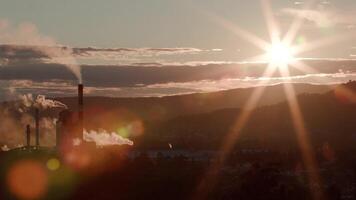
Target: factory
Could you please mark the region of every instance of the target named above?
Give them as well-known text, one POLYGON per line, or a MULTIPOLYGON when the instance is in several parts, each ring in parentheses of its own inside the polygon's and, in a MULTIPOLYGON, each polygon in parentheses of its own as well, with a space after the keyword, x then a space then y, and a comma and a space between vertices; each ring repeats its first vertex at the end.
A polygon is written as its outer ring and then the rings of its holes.
MULTIPOLYGON (((68 145, 77 146, 80 144, 72 141, 79 140, 81 145, 95 145, 95 143, 87 142, 83 141, 84 119, 84 111, 83 107, 84 103, 84 88, 83 84, 78 84, 78 108, 75 112, 68 109, 66 109, 60 112, 58 118, 55 125, 56 129, 56 144, 55 148, 58 150, 62 147, 68 147, 68 145)), ((40 121, 41 115, 40 111, 37 107, 34 111, 35 125, 35 145, 31 147, 31 126, 27 124, 25 132, 26 146, 23 147, 24 150, 37 150, 41 149, 40 132, 40 121)))

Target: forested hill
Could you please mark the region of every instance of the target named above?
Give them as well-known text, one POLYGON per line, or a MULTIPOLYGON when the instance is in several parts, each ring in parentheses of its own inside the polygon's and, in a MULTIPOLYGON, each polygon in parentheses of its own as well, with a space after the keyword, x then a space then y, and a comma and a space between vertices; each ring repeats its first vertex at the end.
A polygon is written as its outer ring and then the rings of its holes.
MULTIPOLYGON (((160 97, 124 98, 94 97, 85 97, 85 109, 90 110, 93 108, 104 111, 108 110, 113 111, 117 111, 118 116, 120 114, 118 110, 124 109, 144 119, 159 120, 164 120, 178 116, 202 113, 210 112, 221 109, 230 108, 239 108, 243 106, 252 93, 257 88, 247 88, 243 89, 237 89, 206 93, 199 93, 183 95, 160 97)), ((257 106, 262 106, 275 104, 285 100, 284 90, 283 85, 267 86, 265 92, 257 106)), ((297 94, 308 93, 324 93, 330 90, 332 86, 303 84, 293 84, 297 94)), ((77 106, 77 97, 69 97, 65 98, 59 98, 57 99, 66 104, 71 110, 76 110, 77 106)))
MULTIPOLYGON (((356 90, 356 82, 350 82, 324 94, 302 94, 297 97, 304 121, 308 136, 316 148, 326 143, 332 144, 334 148, 346 150, 354 148, 356 140, 356 103, 350 99, 350 95, 343 95, 345 90, 352 93, 355 98, 356 90)), ((150 124, 148 129, 143 137, 139 140, 142 147, 156 148, 161 147, 166 147, 168 142, 178 148, 217 149, 228 132, 238 118, 242 111, 241 109, 223 109, 217 111, 201 114, 183 116, 160 123, 150 124)), ((243 130, 239 137, 240 147, 244 146, 246 147, 251 146, 255 147, 262 146, 282 150, 296 147, 298 143, 288 102, 285 101, 277 104, 261 107, 252 112, 250 119, 243 130)))

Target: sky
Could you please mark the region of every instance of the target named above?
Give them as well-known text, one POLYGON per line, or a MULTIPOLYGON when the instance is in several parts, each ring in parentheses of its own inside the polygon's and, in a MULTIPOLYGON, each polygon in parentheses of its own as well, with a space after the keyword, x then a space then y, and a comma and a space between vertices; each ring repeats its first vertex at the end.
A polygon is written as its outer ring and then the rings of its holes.
POLYGON ((270 43, 269 27, 264 5, 270 5, 272 14, 280 29, 281 39, 287 33, 296 18, 304 19, 290 46, 305 46, 317 44, 315 48, 305 50, 295 55, 318 72, 302 73, 291 68, 291 78, 286 80, 281 77, 274 77, 270 83, 286 81, 326 84, 344 82, 348 80, 355 80, 356 48, 356 0, 344 0, 316 1, 311 6, 307 1, 275 0, 153 0, 148 1, 132 0, 64 0, 60 1, 50 0, 2 0, 0 8, 0 76, 0 99, 5 99, 15 93, 44 93, 51 96, 74 94, 76 79, 82 79, 87 86, 87 93, 93 95, 132 96, 159 96, 256 86, 261 78, 266 65, 253 58, 266 52, 251 41, 252 36, 270 43))

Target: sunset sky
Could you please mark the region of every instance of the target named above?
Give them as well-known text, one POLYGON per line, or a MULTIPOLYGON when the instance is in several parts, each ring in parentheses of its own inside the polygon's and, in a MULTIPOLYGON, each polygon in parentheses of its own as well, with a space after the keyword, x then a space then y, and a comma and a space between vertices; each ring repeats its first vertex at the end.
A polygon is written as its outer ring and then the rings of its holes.
MULTIPOLYGON (((260 61, 254 57, 267 52, 255 45, 248 37, 258 38, 267 42, 271 42, 265 9, 260 0, 152 0, 148 1, 130 0, 75 0, 52 1, 44 0, 6 0, 1 3, 0 12, 0 82, 1 86, 0 99, 15 92, 23 93, 35 91, 53 96, 75 94, 75 77, 63 65, 82 65, 83 80, 87 87, 87 93, 93 95, 128 96, 157 96, 256 86, 267 64, 255 63, 260 61), (14 47, 14 45, 46 46, 45 50, 14 47), (57 48, 62 45, 68 48, 57 48)), ((303 59, 303 62, 316 70, 313 74, 298 71, 290 68, 293 82, 320 83, 337 83, 355 79, 356 39, 356 1, 352 0, 317 1, 312 6, 303 1, 281 0, 264 1, 270 6, 276 22, 280 28, 280 38, 284 37, 297 17, 304 19, 290 46, 305 46, 316 43, 316 47, 304 50, 293 56, 303 59)), ((270 83, 277 83, 285 80, 276 74, 270 83)))

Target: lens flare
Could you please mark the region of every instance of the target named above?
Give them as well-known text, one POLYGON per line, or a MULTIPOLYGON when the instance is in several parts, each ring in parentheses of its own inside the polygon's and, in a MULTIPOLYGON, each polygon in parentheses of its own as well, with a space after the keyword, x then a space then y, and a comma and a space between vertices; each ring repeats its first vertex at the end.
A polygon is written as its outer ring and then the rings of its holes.
POLYGON ((50 159, 46 162, 48 163, 46 164, 48 169, 52 171, 58 170, 60 167, 60 161, 58 159, 54 158, 50 159))
MULTIPOLYGON (((280 28, 272 8, 270 0, 261 0, 264 15, 270 37, 270 42, 265 41, 254 34, 243 29, 231 22, 221 17, 210 12, 202 12, 224 28, 249 42, 262 50, 262 54, 249 59, 247 61, 260 61, 267 62, 267 66, 266 71, 273 71, 278 70, 282 77, 290 77, 289 71, 289 67, 308 73, 308 71, 317 71, 302 62, 302 58, 295 58, 303 53, 343 41, 347 41, 354 37, 354 32, 343 34, 338 34, 333 37, 326 37, 313 41, 307 41, 303 36, 297 37, 299 31, 303 25, 305 20, 303 16, 296 16, 285 35, 281 35, 280 28)), ((243 111, 237 119, 234 126, 232 126, 231 130, 224 139, 220 148, 222 153, 216 159, 218 162, 213 163, 207 170, 206 176, 202 180, 193 196, 193 199, 204 199, 208 196, 210 191, 216 186, 219 172, 226 158, 232 150, 232 147, 235 145, 241 131, 245 126, 249 119, 250 115, 248 111, 252 109, 260 99, 263 92, 262 88, 256 88, 245 105, 243 111)), ((309 173, 308 180, 310 185, 322 185, 319 172, 318 164, 313 155, 313 150, 308 139, 309 133, 304 123, 304 119, 296 97, 293 85, 289 84, 285 84, 285 93, 292 116, 294 128, 295 128, 300 148, 302 152, 303 163, 309 173)), ((340 87, 340 94, 335 94, 341 101, 348 102, 355 102, 356 98, 352 91, 344 87, 340 87)), ((321 188, 316 190, 309 188, 314 199, 323 199, 325 193, 321 188)), ((313 6, 315 1, 311 0, 304 3, 303 9, 308 10, 313 6)), ((265 76, 268 83, 269 78, 273 73, 265 76)))
POLYGON ((23 160, 14 164, 10 169, 7 175, 7 184, 10 191, 15 196, 20 199, 30 200, 35 199, 41 199, 45 194, 47 189, 48 183, 48 176, 45 169, 44 165, 36 161, 30 160, 23 160))

